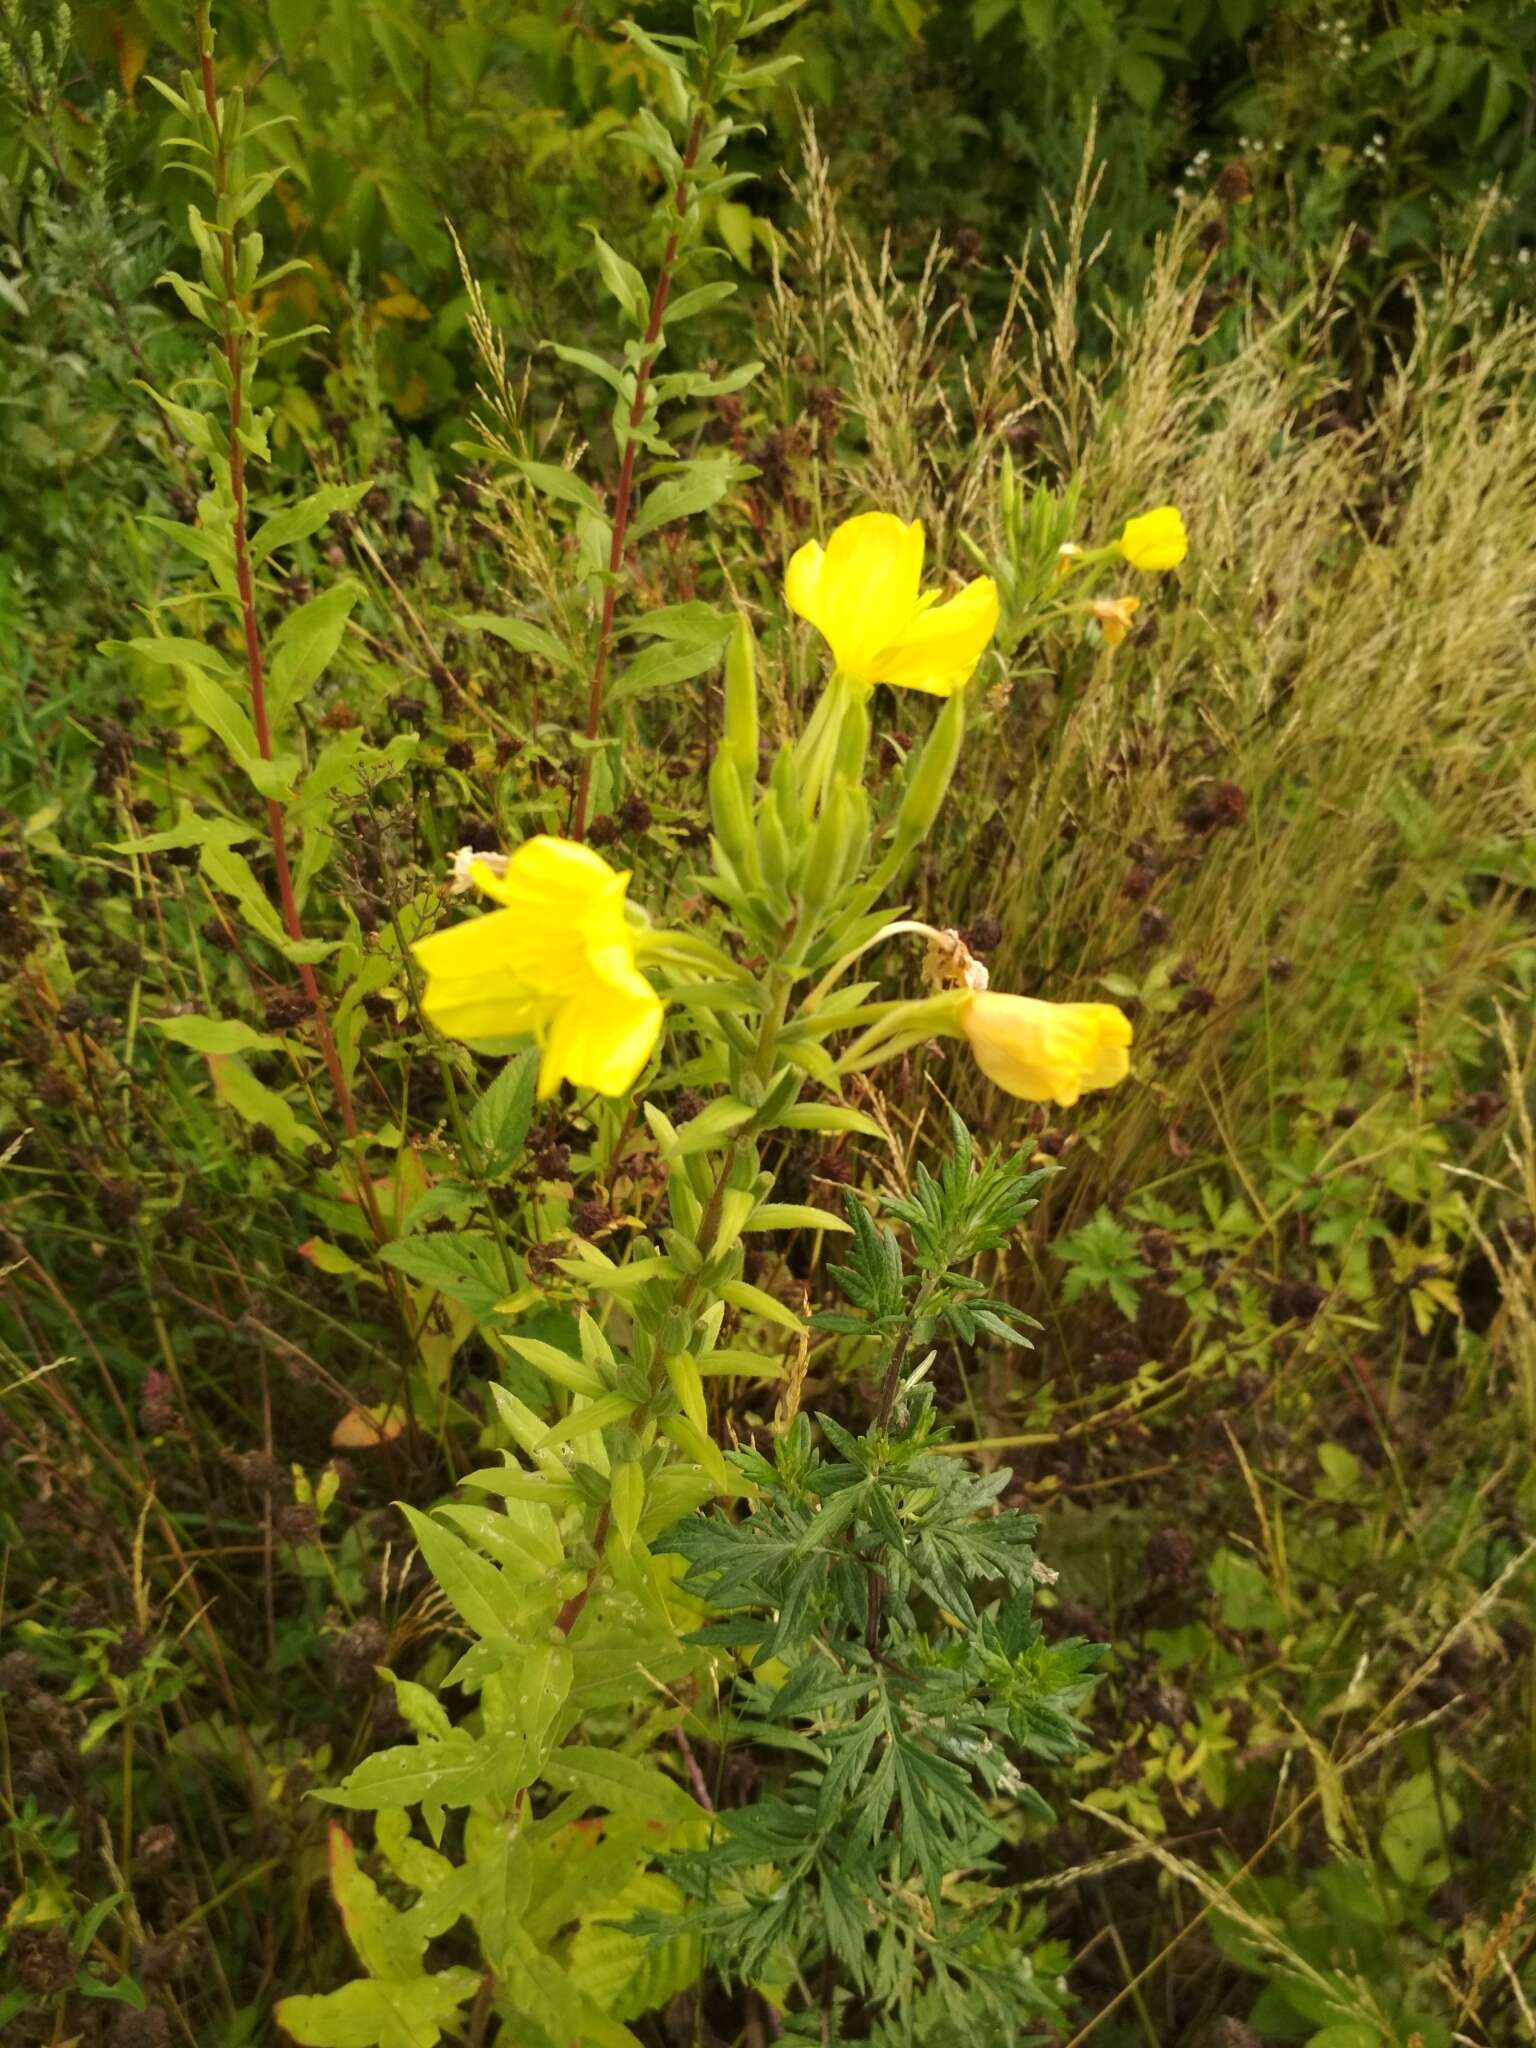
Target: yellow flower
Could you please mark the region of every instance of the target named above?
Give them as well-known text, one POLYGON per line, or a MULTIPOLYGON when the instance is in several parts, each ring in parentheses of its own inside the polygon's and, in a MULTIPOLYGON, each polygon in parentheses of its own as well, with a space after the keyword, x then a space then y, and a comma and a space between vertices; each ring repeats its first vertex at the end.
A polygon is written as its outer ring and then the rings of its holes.
POLYGON ((412 948, 428 978, 423 1013, 445 1035, 466 1041, 531 1034, 542 1048, 538 1094, 547 1098, 565 1081, 609 1096, 625 1093, 645 1066, 662 1028, 663 1004, 636 964, 636 935, 625 920, 624 901, 629 875, 612 869, 587 846, 545 835, 524 841, 498 873, 487 859, 472 862, 470 877, 503 907, 425 938, 412 948))
POLYGON ((1134 613, 1139 609, 1140 601, 1135 595, 1110 599, 1098 600, 1091 605, 1092 614, 1099 624, 1104 641, 1112 650, 1124 642, 1131 625, 1134 613))
POLYGON ((1187 533, 1180 513, 1174 506, 1164 506, 1127 520, 1119 542, 1119 552, 1134 569, 1152 572, 1171 570, 1185 559, 1188 547, 1187 533))
POLYGON ((937 590, 919 594, 925 544, 921 521, 906 523, 890 513, 871 512, 848 519, 834 531, 825 549, 815 541, 807 542, 791 557, 784 587, 790 608, 817 628, 829 643, 837 671, 868 688, 885 681, 948 697, 969 679, 995 630, 999 602, 992 578, 976 578, 943 603, 937 590))
POLYGON ((984 1073, 1006 1092, 1027 1100, 1073 1105, 1085 1091, 1112 1087, 1128 1075, 1131 1023, 1116 1006, 1104 1004, 1059 1004, 1010 994, 986 992, 972 994, 961 1007, 958 1023, 984 1073))

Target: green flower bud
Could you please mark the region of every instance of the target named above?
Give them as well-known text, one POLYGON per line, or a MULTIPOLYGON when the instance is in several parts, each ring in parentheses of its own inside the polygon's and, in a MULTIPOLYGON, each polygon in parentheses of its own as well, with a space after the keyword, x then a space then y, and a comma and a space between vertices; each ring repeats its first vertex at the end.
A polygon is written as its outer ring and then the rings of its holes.
POLYGON ((898 814, 894 836, 897 849, 904 855, 924 839, 936 820, 959 758, 966 720, 966 692, 958 689, 945 703, 911 775, 898 814))
POLYGON ((709 772, 709 790, 714 831, 727 857, 745 878, 753 882, 761 879, 758 852, 750 814, 734 758, 724 747, 717 750, 709 772))
POLYGON ((754 637, 746 616, 739 612, 725 661, 724 716, 724 739, 745 790, 750 791, 756 782, 758 762, 758 713, 754 637))

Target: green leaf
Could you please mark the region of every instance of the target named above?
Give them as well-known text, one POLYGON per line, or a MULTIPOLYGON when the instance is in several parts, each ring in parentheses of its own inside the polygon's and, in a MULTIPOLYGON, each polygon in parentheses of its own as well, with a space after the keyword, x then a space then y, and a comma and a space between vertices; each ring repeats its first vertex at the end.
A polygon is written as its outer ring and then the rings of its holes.
POLYGON ((198 818, 185 809, 182 818, 176 825, 140 839, 105 843, 107 851, 123 854, 147 854, 175 849, 213 847, 226 848, 249 842, 259 836, 255 827, 225 818, 198 818))
POLYGON ((537 1050, 531 1047, 507 1062, 469 1114, 469 1131, 479 1150, 484 1177, 494 1180, 502 1179, 517 1163, 522 1154, 535 1107, 539 1060, 537 1050))
POLYGON ((807 1229, 851 1233, 852 1225, 828 1211, 808 1205, 777 1203, 763 1203, 758 1206, 745 1226, 748 1231, 807 1229))
POLYGON ((280 2000, 275 2009, 276 2021, 303 2048, 435 2048, 457 2013, 478 1991, 481 1977, 473 1970, 457 1967, 404 1983, 358 1980, 321 1996, 295 1996, 280 2000))
POLYGON ((779 1128, 861 1134, 883 1140, 886 1134, 875 1120, 864 1113, 836 1104, 803 1102, 792 1105, 773 1119, 779 1128))
POLYGON ((140 524, 154 531, 159 531, 215 572, 222 588, 232 588, 234 566, 233 545, 227 533, 213 531, 157 515, 141 515, 140 524))
POLYGON ((665 312, 665 324, 669 327, 723 303, 736 294, 738 287, 734 281, 722 280, 700 286, 669 301, 665 312))
POLYGON ((349 1939, 363 1966, 375 1977, 407 1980, 420 1975, 425 1942, 413 1933, 402 1915, 386 1901, 371 1878, 360 1868, 351 1838, 339 1824, 331 1823, 328 1842, 331 1888, 349 1939))
POLYGON ((336 943, 314 940, 296 942, 289 939, 279 913, 264 894, 247 860, 226 844, 205 843, 199 868, 212 886, 234 897, 252 928, 290 960, 299 963, 320 961, 336 950, 336 943))
POLYGON ((237 1055, 209 1054, 210 1072, 216 1096, 247 1123, 271 1130, 284 1150, 297 1156, 319 1142, 315 1131, 300 1121, 286 1098, 257 1080, 237 1055))
POLYGON ((612 390, 621 401, 632 403, 634 386, 633 378, 593 351, 556 342, 549 342, 548 347, 562 360, 595 376, 612 390))
POLYGON ((589 1804, 617 1814, 629 1813, 666 1824, 689 1827, 708 1819, 704 1811, 686 1791, 654 1766, 619 1751, 566 1744, 554 1752, 545 1765, 544 1777, 555 1789, 579 1795, 589 1804))
POLYGON ((259 1033, 243 1021, 198 1015, 145 1020, 172 1041, 205 1054, 224 1054, 281 1050, 284 1041, 279 1037, 259 1033))
POLYGON ((679 646, 659 641, 631 662, 609 688, 606 699, 611 706, 691 679, 715 667, 721 659, 723 642, 679 646))
POLYGON ((365 481, 360 483, 324 486, 266 519, 251 542, 252 563, 260 567, 276 550, 316 533, 336 512, 353 510, 371 486, 365 481))
POLYGON ((352 609, 362 593, 359 584, 344 580, 290 612, 273 635, 267 685, 268 712, 273 729, 279 727, 289 710, 304 699, 327 668, 339 648, 352 609))
POLYGON ((543 658, 558 667, 570 668, 573 664, 573 655, 548 630, 523 619, 475 612, 450 614, 454 625, 462 630, 488 633, 522 653, 543 658))
POLYGON ((602 280, 626 316, 637 330, 644 330, 648 322, 650 295, 643 276, 636 266, 616 252, 596 229, 589 228, 602 280))
POLYGON ((299 766, 297 759, 289 754, 263 759, 253 724, 241 704, 218 682, 206 674, 193 673, 186 682, 186 703, 193 716, 213 731, 262 796, 286 802, 292 795, 292 782, 299 766))
POLYGON ((745 1281, 725 1281, 718 1291, 730 1304, 799 1335, 804 1332, 805 1324, 801 1316, 771 1295, 745 1281))
POLYGON ((573 1393, 593 1398, 605 1396, 609 1391, 607 1383, 593 1367, 556 1346, 534 1338, 509 1333, 505 1339, 508 1348, 551 1380, 573 1393))
POLYGON ((128 652, 153 665, 185 669, 232 678, 237 674, 227 659, 215 649, 201 642, 173 636, 136 638, 129 640, 105 640, 98 643, 98 651, 111 657, 128 652))
POLYGON ((616 637, 641 635, 699 646, 710 644, 723 648, 731 637, 735 623, 703 600, 692 600, 642 612, 622 622, 616 629, 616 637))
POLYGON ((524 459, 517 465, 529 481, 541 494, 600 515, 602 508, 592 488, 571 470, 562 466, 524 459))
POLYGON ((735 461, 717 460, 692 463, 680 474, 667 478, 649 489, 630 528, 630 538, 637 540, 658 528, 710 508, 722 499, 735 481, 757 472, 735 461))
POLYGON ((401 1505, 421 1554, 438 1585, 475 1635, 482 1640, 512 1647, 520 1608, 512 1588, 499 1569, 435 1521, 408 1505, 401 1505))
POLYGON ((1164 75, 1162 68, 1154 59, 1138 51, 1122 48, 1116 59, 1116 76, 1121 87, 1137 106, 1145 112, 1155 107, 1163 91, 1164 75))
POLYGON ((1430 1890, 1444 1882, 1450 1872, 1447 1837, 1460 1819, 1460 1806, 1445 1788, 1437 1788, 1433 1773, 1424 1770, 1394 1788, 1380 1836, 1381 1851, 1400 1882, 1430 1890))
POLYGON ((463 1306, 480 1321, 488 1320, 507 1291, 507 1277, 494 1240, 488 1232, 460 1231, 395 1239, 381 1246, 378 1255, 383 1262, 463 1306))

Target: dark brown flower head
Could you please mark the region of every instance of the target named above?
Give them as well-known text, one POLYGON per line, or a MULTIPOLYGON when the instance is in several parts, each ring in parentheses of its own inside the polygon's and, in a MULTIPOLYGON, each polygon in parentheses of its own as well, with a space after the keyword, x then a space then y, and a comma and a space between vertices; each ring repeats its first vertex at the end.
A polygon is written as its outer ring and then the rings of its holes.
POLYGON ((1251 174, 1242 159, 1233 159, 1224 164, 1218 173, 1213 188, 1217 198, 1222 204, 1230 206, 1252 198, 1253 188, 1251 174))
POLYGON ((986 955, 994 951, 1001 942, 1003 934, 1000 922, 993 913, 985 910, 961 930, 960 937, 967 950, 974 954, 986 955))

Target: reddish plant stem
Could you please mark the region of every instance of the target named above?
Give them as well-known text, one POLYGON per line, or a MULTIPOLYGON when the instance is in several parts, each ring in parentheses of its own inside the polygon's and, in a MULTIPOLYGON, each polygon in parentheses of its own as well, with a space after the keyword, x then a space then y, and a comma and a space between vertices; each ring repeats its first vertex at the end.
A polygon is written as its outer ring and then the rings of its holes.
MULTIPOLYGON (((703 137, 705 117, 702 110, 697 113, 690 130, 673 199, 678 220, 665 245, 651 303, 636 375, 636 385, 616 488, 608 578, 604 592, 597 647, 589 692, 585 737, 594 742, 599 732, 617 596, 617 579, 622 568, 632 495, 638 430, 644 418, 649 381, 659 341, 679 248, 682 222, 686 216, 691 179, 703 137)), ((583 754, 570 831, 570 836, 579 841, 585 834, 594 756, 590 750, 583 754)))
MULTIPOLYGON (((228 432, 236 584, 241 614, 253 721, 259 752, 265 762, 273 758, 264 669, 249 553, 245 455, 240 435, 244 417, 243 358, 238 313, 233 230, 220 229, 225 300, 224 352, 229 372, 228 432)), ((296 963, 347 1136, 355 1144, 360 1134, 351 1092, 329 1022, 318 980, 311 963, 296 963)), ((301 944, 304 934, 294 888, 282 805, 268 796, 266 808, 282 915, 291 942, 301 944)), ((205 109, 215 137, 214 174, 216 196, 221 200, 226 192, 227 170, 214 69, 208 5, 197 8, 199 54, 205 109)), ((386 1234, 374 1189, 362 1161, 354 1161, 357 1190, 376 1236, 382 1241, 386 1234)))

